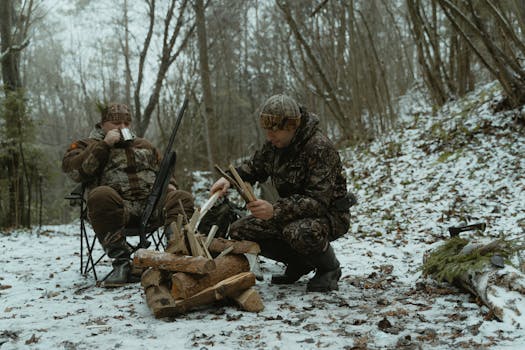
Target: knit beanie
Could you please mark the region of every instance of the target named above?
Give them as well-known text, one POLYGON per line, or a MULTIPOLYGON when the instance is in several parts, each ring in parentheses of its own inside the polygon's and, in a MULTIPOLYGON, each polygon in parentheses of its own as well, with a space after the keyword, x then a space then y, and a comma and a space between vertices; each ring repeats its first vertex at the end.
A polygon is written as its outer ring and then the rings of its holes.
POLYGON ((296 101, 287 95, 280 94, 269 97, 263 105, 260 115, 260 123, 262 128, 274 130, 291 130, 295 129, 299 126, 301 119, 301 115, 299 107, 296 101))
POLYGON ((101 124, 107 121, 122 122, 131 122, 131 114, 128 105, 113 102, 109 102, 106 109, 105 107, 101 112, 101 124))

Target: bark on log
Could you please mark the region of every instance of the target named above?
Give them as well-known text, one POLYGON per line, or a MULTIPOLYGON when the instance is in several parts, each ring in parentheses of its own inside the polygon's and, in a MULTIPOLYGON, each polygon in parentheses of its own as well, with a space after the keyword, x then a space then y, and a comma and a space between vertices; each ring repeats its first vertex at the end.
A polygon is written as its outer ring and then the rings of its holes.
POLYGON ((183 272, 199 274, 206 274, 215 269, 215 264, 214 260, 201 257, 184 256, 163 252, 143 249, 139 249, 134 255, 133 264, 139 267, 153 267, 159 269, 176 272, 183 272))
POLYGON ((250 272, 244 272, 223 280, 212 287, 206 289, 196 294, 189 298, 183 300, 175 301, 175 308, 170 311, 181 313, 189 311, 189 310, 199 306, 203 306, 228 297, 234 297, 238 295, 243 291, 255 285, 255 275, 250 272))
POLYGON ((172 284, 171 293, 175 300, 188 298, 207 288, 208 288, 227 278, 238 274, 242 272, 246 272, 250 270, 249 264, 244 255, 228 255, 215 259, 215 269, 207 274, 202 276, 186 274, 181 272, 173 274, 171 280, 172 284))
POLYGON ((242 309, 249 312, 258 312, 263 311, 264 307, 262 299, 257 291, 253 288, 249 288, 240 294, 233 297, 233 298, 242 309))
POLYGON ((244 240, 240 241, 230 240, 222 238, 214 238, 211 242, 208 248, 211 253, 219 254, 227 248, 229 247, 233 247, 232 254, 241 254, 248 253, 256 255, 260 253, 260 249, 259 245, 255 242, 244 240))
POLYGON ((153 285, 145 288, 146 300, 149 307, 152 311, 155 317, 158 318, 169 317, 176 313, 177 308, 173 299, 167 287, 163 285, 153 285))
POLYGON ((142 287, 147 288, 151 286, 157 286, 165 284, 166 286, 169 281, 170 274, 169 272, 163 271, 153 268, 149 268, 142 274, 141 279, 141 283, 142 287))
MULTIPOLYGON (((190 255, 189 250, 186 244, 185 236, 184 235, 182 225, 178 223, 183 221, 179 220, 178 222, 173 222, 169 225, 172 231, 172 235, 166 247, 165 251, 169 253, 185 255, 190 255)), ((183 218, 182 217, 179 213, 179 218, 183 218)))
POLYGON ((463 288, 478 297, 492 312, 498 320, 520 325, 525 327, 525 315, 522 310, 525 306, 525 275, 518 270, 511 266, 507 266, 503 269, 496 269, 491 266, 487 266, 481 271, 473 271, 462 275, 457 279, 457 283, 463 288))

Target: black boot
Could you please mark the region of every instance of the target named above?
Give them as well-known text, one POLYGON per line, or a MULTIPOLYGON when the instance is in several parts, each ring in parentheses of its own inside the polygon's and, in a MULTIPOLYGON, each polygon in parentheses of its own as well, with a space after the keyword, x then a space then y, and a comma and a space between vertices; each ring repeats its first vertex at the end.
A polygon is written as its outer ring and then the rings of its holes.
POLYGON ((271 284, 293 284, 301 277, 314 269, 307 261, 306 257, 299 254, 285 242, 277 239, 269 239, 258 242, 261 248, 260 254, 271 259, 285 263, 287 266, 284 274, 280 274, 272 275, 271 284))
POLYGON ((307 288, 307 292, 324 292, 334 290, 338 290, 338 281, 341 276, 341 271, 340 264, 336 257, 332 247, 328 244, 328 248, 322 253, 311 260, 316 268, 316 274, 308 283, 307 288))
POLYGON ((284 274, 278 274, 272 275, 271 282, 273 284, 281 285, 284 284, 292 284, 299 280, 302 276, 307 274, 314 269, 313 267, 308 265, 297 262, 292 262, 287 265, 284 274))
POLYGON ((113 261, 113 270, 105 279, 102 284, 102 286, 108 288, 119 287, 124 285, 130 283, 131 271, 131 264, 129 259, 125 258, 120 258, 113 261))

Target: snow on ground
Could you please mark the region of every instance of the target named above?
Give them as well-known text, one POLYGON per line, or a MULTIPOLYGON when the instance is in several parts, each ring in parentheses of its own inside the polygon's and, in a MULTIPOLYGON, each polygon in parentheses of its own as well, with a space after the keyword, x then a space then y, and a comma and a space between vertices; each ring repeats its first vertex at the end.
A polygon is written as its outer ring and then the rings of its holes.
MULTIPOLYGON (((497 85, 491 84, 466 98, 448 105, 434 116, 429 109, 411 103, 404 111, 402 126, 398 130, 370 144, 342 151, 350 188, 359 196, 359 204, 352 209, 353 221, 349 234, 333 243, 343 268, 339 292, 305 294, 307 276, 292 286, 269 285, 270 274, 282 271, 284 265, 261 259, 265 280, 255 285, 264 300, 265 310, 257 314, 240 311, 234 305, 218 304, 172 319, 155 320, 146 304, 143 291, 139 284, 111 290, 96 287, 91 276, 86 278, 79 274, 78 224, 45 227, 31 232, 6 232, 0 235, 0 349, 147 349, 324 349, 523 349, 525 345, 525 325, 492 320, 487 308, 478 304, 474 298, 446 284, 440 284, 421 277, 420 268, 424 253, 447 239, 449 226, 477 222, 487 222, 487 229, 483 234, 462 233, 485 242, 497 237, 522 237, 525 230, 525 159, 525 136, 513 120, 513 111, 491 115, 489 103, 498 96, 497 85)), ((105 262, 101 269, 109 271, 109 263, 105 262)))

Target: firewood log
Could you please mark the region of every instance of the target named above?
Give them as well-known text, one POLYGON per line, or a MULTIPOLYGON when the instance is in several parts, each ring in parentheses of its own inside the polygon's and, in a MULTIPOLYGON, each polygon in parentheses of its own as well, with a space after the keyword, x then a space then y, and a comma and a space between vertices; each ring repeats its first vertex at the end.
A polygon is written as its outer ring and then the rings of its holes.
MULTIPOLYGON (((178 220, 177 222, 173 222, 169 225, 172 231, 172 234, 165 250, 167 252, 175 254, 186 255, 190 255, 189 250, 186 244, 186 241, 182 226, 179 226, 179 222, 182 222, 182 220, 178 220)), ((183 218, 182 217, 179 213, 179 218, 183 218)))
POLYGON ((215 264, 214 260, 202 257, 198 257, 177 255, 169 253, 143 249, 139 249, 134 255, 133 264, 139 267, 153 267, 159 269, 170 271, 185 272, 199 274, 205 274, 215 269, 215 264))
POLYGON ((167 271, 159 270, 155 268, 149 268, 141 275, 141 283, 142 287, 147 288, 151 286, 168 285, 170 281, 171 277, 171 273, 167 271))
POLYGON ((249 264, 244 255, 227 255, 216 259, 215 260, 215 269, 204 275, 192 275, 180 272, 173 274, 171 278, 171 293, 175 300, 188 298, 205 289, 210 287, 227 278, 238 274, 242 272, 246 272, 250 270, 249 264))
POLYGON ((256 255, 260 253, 260 249, 259 245, 255 242, 244 240, 240 241, 230 240, 222 238, 213 238, 208 248, 211 253, 219 254, 227 248, 233 246, 232 254, 241 254, 248 253, 256 255))
POLYGON ((233 298, 242 309, 246 311, 253 312, 259 312, 263 310, 264 306, 261 298, 258 292, 254 288, 249 288, 238 295, 233 297, 233 298))
POLYGON ((167 286, 161 285, 157 286, 153 285, 145 288, 146 300, 149 307, 152 311, 155 317, 158 318, 168 317, 173 315, 177 313, 177 308, 167 286))
POLYGON ((183 313, 188 311, 193 308, 213 303, 215 301, 221 300, 227 297, 233 297, 238 295, 243 291, 255 285, 255 275, 250 272, 244 272, 221 281, 215 285, 204 290, 186 299, 175 301, 175 307, 172 311, 183 313))

